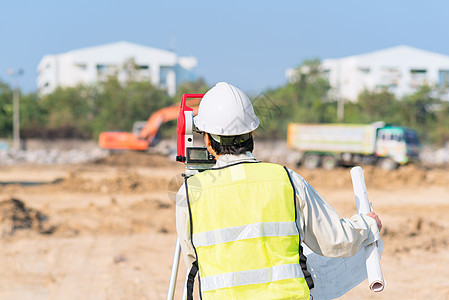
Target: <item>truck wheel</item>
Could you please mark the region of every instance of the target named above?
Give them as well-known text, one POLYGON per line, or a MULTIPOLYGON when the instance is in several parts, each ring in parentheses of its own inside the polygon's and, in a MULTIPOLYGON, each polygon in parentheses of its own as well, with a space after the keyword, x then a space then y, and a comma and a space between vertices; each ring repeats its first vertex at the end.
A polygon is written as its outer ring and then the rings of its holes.
POLYGON ((338 164, 338 160, 333 156, 331 155, 327 155, 323 157, 322 161, 322 165, 323 169, 327 170, 331 170, 336 168, 338 164))
POLYGON ((309 154, 311 155, 307 155, 304 160, 304 166, 308 169, 316 169, 320 164, 320 156, 315 154, 309 154))
POLYGON ((398 168, 398 163, 393 160, 390 158, 381 158, 378 163, 378 164, 382 169, 387 170, 394 170, 398 168))

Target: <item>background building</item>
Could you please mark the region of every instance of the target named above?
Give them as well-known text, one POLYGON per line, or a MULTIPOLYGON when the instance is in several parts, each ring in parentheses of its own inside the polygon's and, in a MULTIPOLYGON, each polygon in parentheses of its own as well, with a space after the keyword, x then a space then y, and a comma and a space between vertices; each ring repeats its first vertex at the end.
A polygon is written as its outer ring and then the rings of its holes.
POLYGON ((195 79, 192 70, 197 64, 197 59, 194 57, 178 57, 176 53, 170 51, 158 49, 127 42, 117 42, 109 44, 75 50, 60 54, 50 55, 45 55, 39 63, 38 68, 37 86, 39 94, 46 94, 51 92, 60 86, 63 87, 75 86, 80 83, 87 84, 91 84, 106 79, 108 75, 118 74, 119 80, 125 80, 130 75, 123 68, 124 64, 129 63, 133 61, 137 67, 136 78, 143 80, 150 80, 152 84, 165 89, 169 95, 173 96, 176 92, 177 85, 184 81, 195 79))
MULTIPOLYGON (((448 56, 403 45, 364 54, 335 59, 324 59, 321 63, 322 72, 327 76, 332 87, 332 96, 339 97, 352 101, 356 101, 360 92, 365 89, 373 91, 386 88, 399 98, 405 95, 413 93, 417 91, 421 85, 426 84, 435 87, 439 87, 447 93, 447 89, 449 86, 449 56, 448 56)), ((296 70, 290 69, 286 71, 286 76, 292 81, 296 70)))

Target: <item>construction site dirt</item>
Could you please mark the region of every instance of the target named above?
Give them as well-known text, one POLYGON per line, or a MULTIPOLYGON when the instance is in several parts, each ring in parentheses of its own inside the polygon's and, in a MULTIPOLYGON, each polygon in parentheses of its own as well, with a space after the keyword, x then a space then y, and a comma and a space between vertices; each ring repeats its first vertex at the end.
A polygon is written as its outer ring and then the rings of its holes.
MULTIPOLYGON (((183 180, 180 175, 184 170, 184 166, 165 156, 135 152, 124 152, 111 155, 96 162, 73 165, 33 165, 25 164, 0 167, 0 268, 2 272, 0 279, 0 299, 166 299, 176 238, 175 217, 175 195, 183 180)), ((409 165, 394 171, 387 171, 370 166, 364 166, 368 195, 383 223, 382 236, 385 246, 382 258, 382 267, 386 283, 385 291, 377 294, 370 291, 366 280, 341 299, 449 299, 449 169, 445 167, 420 167, 409 165)), ((334 207, 341 217, 351 217, 356 210, 349 168, 338 168, 331 171, 306 169, 289 166, 305 178, 334 207)), ((176 299, 181 299, 185 269, 182 260, 176 290, 176 299)))

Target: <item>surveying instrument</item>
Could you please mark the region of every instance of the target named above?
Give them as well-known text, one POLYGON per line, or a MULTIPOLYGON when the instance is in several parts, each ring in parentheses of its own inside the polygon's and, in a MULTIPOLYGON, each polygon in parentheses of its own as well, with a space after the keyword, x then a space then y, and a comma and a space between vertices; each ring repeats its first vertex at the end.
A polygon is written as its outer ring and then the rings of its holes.
MULTIPOLYGON (((177 121, 177 152, 176 161, 180 162, 185 164, 186 168, 185 173, 181 175, 186 179, 200 172, 208 169, 215 164, 215 158, 207 151, 206 147, 195 147, 194 144, 193 133, 195 132, 202 133, 196 129, 193 122, 194 110, 186 104, 187 99, 202 99, 205 94, 184 94, 181 101, 179 113, 177 121)), ((181 249, 179 237, 177 237, 171 272, 168 292, 167 295, 167 300, 173 300, 175 292, 176 282, 179 266, 181 249)), ((186 283, 188 278, 189 270, 187 270, 184 285, 182 300, 186 299, 187 293, 186 283)))

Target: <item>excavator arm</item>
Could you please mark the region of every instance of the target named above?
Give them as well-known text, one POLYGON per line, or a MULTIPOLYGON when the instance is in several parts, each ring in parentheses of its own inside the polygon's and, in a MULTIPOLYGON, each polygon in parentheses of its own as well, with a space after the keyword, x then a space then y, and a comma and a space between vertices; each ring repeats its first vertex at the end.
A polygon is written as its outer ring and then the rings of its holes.
MULTIPOLYGON (((174 105, 172 106, 166 107, 159 110, 152 114, 147 121, 144 128, 140 131, 139 136, 140 139, 146 139, 150 145, 151 145, 161 125, 166 122, 177 119, 179 114, 179 105, 174 105)), ((190 99, 187 104, 190 107, 192 107, 194 116, 198 113, 198 106, 201 99, 190 99)))
MULTIPOLYGON (((153 146, 154 139, 161 125, 169 121, 177 119, 179 114, 179 105, 175 104, 158 110, 150 115, 144 126, 139 133, 109 131, 100 133, 99 138, 99 146, 105 149, 116 150, 147 150, 149 146, 153 146)), ((193 108, 193 115, 198 114, 198 106, 201 99, 191 99, 187 101, 187 105, 193 108)))

